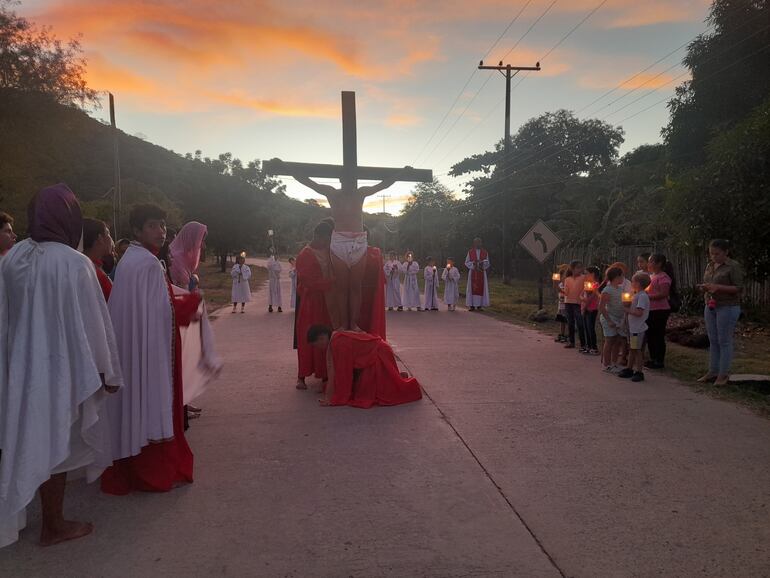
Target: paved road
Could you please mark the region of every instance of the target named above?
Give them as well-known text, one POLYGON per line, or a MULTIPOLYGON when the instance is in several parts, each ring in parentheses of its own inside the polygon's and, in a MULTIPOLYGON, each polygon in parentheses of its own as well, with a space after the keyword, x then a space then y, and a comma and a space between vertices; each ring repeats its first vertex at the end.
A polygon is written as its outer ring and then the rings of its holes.
POLYGON ((196 483, 165 495, 105 496, 77 481, 71 484, 67 509, 97 524, 94 536, 43 551, 34 544, 38 513, 19 545, 0 551, 0 576, 263 576, 267 577, 490 576, 770 576, 770 423, 741 408, 696 395, 685 387, 659 377, 637 386, 600 373, 595 362, 564 351, 539 334, 467 312, 389 313, 391 338, 400 356, 424 384, 426 399, 406 406, 368 410, 317 407, 313 393, 293 390, 294 356, 290 348, 292 313, 267 314, 263 290, 243 315, 224 311, 214 325, 227 364, 220 381, 200 400, 205 412, 188 433, 196 458, 196 483))

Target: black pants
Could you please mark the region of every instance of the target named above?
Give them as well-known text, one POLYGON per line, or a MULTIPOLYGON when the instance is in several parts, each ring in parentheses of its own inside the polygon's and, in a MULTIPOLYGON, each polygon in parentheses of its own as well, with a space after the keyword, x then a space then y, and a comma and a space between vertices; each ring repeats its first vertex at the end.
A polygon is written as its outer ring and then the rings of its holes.
POLYGON ((583 317, 584 318, 585 332, 587 342, 586 343, 586 348, 593 350, 598 350, 596 326, 598 314, 598 311, 586 311, 583 317))
POLYGON ((575 304, 567 303, 566 305, 569 333, 569 343, 575 346, 575 332, 577 327, 581 347, 585 347, 586 345, 585 327, 580 304, 575 304))
POLYGON ((663 365, 665 363, 666 349, 666 332, 667 322, 670 315, 670 310, 654 310, 649 312, 649 317, 647 321, 648 329, 646 338, 650 361, 663 365))

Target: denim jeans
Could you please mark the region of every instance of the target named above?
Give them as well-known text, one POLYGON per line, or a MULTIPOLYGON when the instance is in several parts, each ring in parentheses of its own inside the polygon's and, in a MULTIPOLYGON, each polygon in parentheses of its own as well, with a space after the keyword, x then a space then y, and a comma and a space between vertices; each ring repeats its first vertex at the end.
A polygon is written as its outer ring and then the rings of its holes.
POLYGON ((586 347, 592 350, 598 350, 597 340, 596 323, 597 323, 598 311, 593 311, 587 310, 583 316, 586 336, 586 347))
POLYGON ((569 332, 569 343, 575 346, 575 333, 577 328, 579 336, 581 348, 586 346, 585 328, 580 304, 576 304, 566 303, 569 332))
POLYGON ((710 373, 716 375, 729 375, 733 358, 734 344, 734 334, 736 325, 741 313, 740 306, 736 305, 717 306, 713 311, 706 306, 704 313, 706 328, 710 343, 710 373))
POLYGON ((664 366, 667 348, 666 343, 666 332, 667 324, 670 314, 670 310, 654 310, 649 312, 649 317, 647 323, 648 327, 647 336, 647 344, 650 360, 664 366))

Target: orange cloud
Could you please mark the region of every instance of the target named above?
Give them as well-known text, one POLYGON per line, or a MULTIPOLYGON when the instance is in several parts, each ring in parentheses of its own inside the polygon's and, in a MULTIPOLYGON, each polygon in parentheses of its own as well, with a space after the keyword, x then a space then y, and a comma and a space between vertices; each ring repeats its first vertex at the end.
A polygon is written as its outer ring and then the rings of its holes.
POLYGON ((336 118, 340 114, 338 106, 291 102, 263 99, 252 98, 239 94, 219 94, 213 93, 209 96, 214 100, 224 104, 280 116, 299 117, 336 118))
MULTIPOLYGON (((655 73, 652 72, 639 74, 622 85, 619 89, 624 91, 642 89, 666 89, 671 87, 671 83, 675 82, 675 76, 669 73, 655 73)), ((623 78, 612 78, 608 76, 604 76, 600 78, 594 77, 584 77, 580 78, 579 83, 582 87, 592 89, 606 89, 615 87, 620 82, 622 82, 623 78)))

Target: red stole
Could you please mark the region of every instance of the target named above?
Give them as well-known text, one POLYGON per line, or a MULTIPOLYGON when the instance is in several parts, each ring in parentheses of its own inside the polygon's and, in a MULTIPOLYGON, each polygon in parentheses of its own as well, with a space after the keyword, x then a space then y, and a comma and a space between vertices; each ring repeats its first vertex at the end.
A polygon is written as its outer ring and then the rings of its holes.
POLYGON ((487 259, 488 255, 487 251, 483 248, 479 249, 479 258, 476 257, 476 249, 470 248, 468 255, 468 260, 474 263, 474 269, 470 272, 471 278, 471 287, 473 295, 483 296, 485 293, 485 273, 480 264, 487 259))

